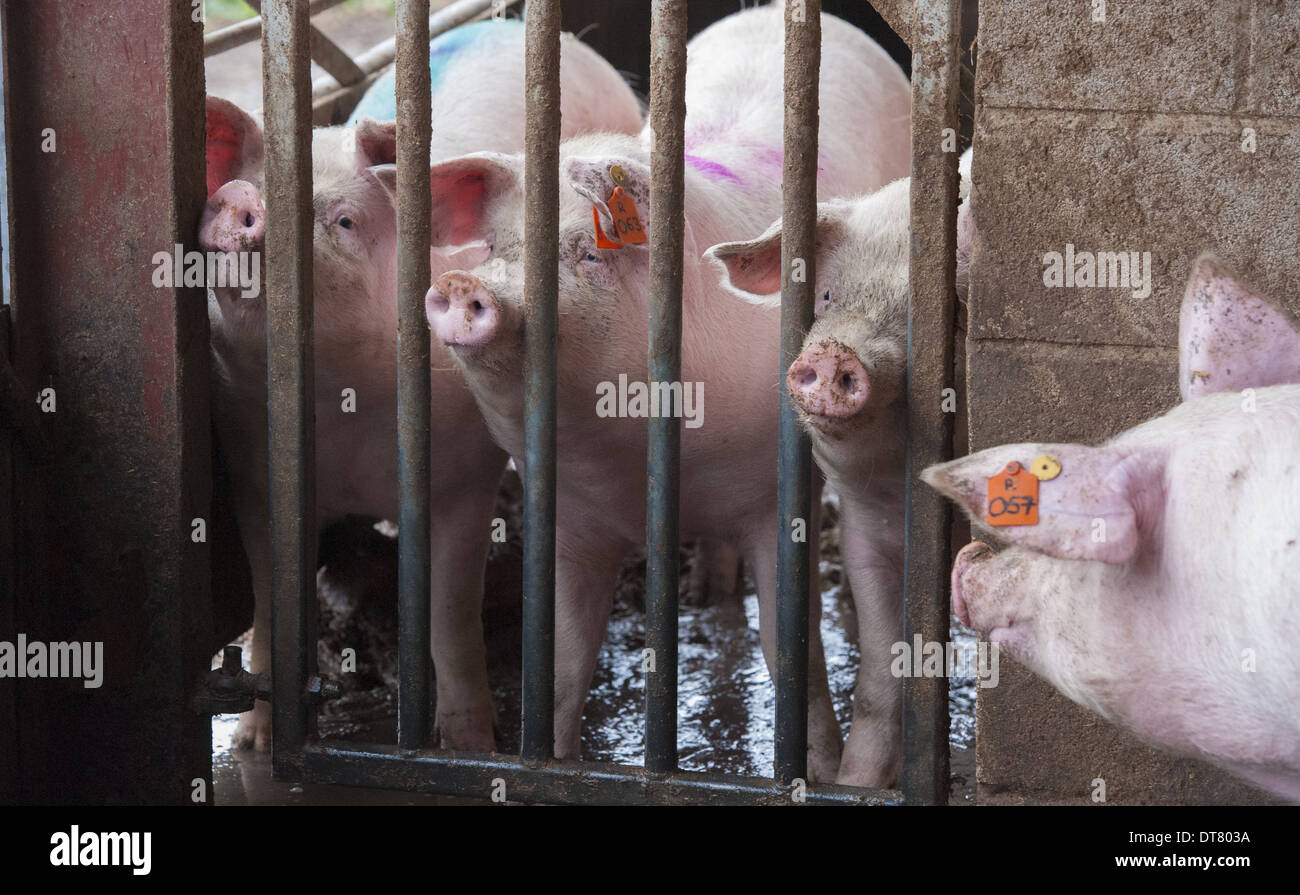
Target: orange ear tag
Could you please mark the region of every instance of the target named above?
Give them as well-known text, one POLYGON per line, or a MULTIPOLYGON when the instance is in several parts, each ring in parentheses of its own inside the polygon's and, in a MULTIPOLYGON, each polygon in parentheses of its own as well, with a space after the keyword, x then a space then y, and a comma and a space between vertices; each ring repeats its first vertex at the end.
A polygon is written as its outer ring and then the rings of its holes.
POLYGON ((621 186, 616 186, 608 201, 608 205, 613 216, 615 225, 615 237, 626 244, 643 244, 647 242, 647 237, 641 222, 634 202, 621 186))
POLYGON ((1039 478, 1013 460, 1001 472, 987 479, 987 500, 986 521, 989 525, 1000 527, 1038 524, 1038 506, 1039 478))
POLYGON ((600 224, 599 213, 594 205, 592 209, 596 247, 604 249, 621 249, 624 244, 609 239, 603 231, 600 224))

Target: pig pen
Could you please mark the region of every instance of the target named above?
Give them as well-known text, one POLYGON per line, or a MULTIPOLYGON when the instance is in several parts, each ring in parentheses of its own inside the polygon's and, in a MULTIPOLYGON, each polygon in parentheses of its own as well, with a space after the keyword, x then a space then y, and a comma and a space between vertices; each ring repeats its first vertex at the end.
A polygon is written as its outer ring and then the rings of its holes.
MULTIPOLYGON (((726 692, 728 688, 724 679, 722 687, 705 683, 710 671, 704 664, 702 654, 692 663, 701 667, 685 669, 685 694, 698 704, 703 698, 714 711, 713 728, 724 732, 749 727, 747 738, 770 736, 775 714, 770 693, 755 706, 744 705, 726 692), (741 710, 738 717, 728 717, 727 702, 740 704, 741 710), (698 697, 691 694, 692 689, 699 691, 698 697)), ((596 708, 589 710, 588 714, 596 713, 603 719, 608 716, 608 728, 595 731, 593 735, 598 743, 587 743, 592 757, 626 761, 639 755, 641 746, 634 737, 620 744, 614 735, 619 730, 626 732, 632 729, 627 717, 629 713, 636 714, 635 703, 641 697, 637 691, 628 692, 625 681, 622 692, 605 693, 599 685, 593 697, 596 708)), ((828 588, 822 595, 827 611, 826 637, 835 647, 837 701, 845 707, 851 689, 857 660, 851 645, 846 639, 842 619, 845 608, 849 606, 847 593, 838 581, 838 564, 832 548, 823 562, 823 569, 829 568, 828 588)), ((684 744, 692 753, 705 749, 718 753, 717 757, 691 761, 683 759, 679 764, 683 769, 705 771, 715 770, 754 775, 761 774, 761 766, 772 760, 770 745, 766 752, 757 743, 742 748, 737 744, 728 745, 715 734, 711 739, 701 736, 695 738, 696 742, 684 744)), ((348 731, 374 733, 375 724, 355 724, 355 716, 379 714, 390 724, 393 710, 392 686, 399 674, 390 667, 385 686, 361 700, 343 700, 352 708, 334 709, 331 717, 321 714, 322 732, 338 734, 348 731)), ((730 616, 706 610, 704 618, 694 620, 694 643, 707 643, 711 639, 720 643, 736 641, 742 645, 730 650, 738 662, 747 649, 750 667, 756 657, 756 637, 753 631, 743 636, 728 628, 742 631, 746 628, 744 616, 737 613, 741 604, 736 603, 730 616)), ((616 613, 615 634, 627 647, 626 638, 634 635, 632 631, 641 627, 639 621, 630 628, 636 609, 622 599, 616 613)), ((971 701, 970 681, 957 679, 955 693, 964 715, 959 720, 969 721, 971 701)), ((497 691, 497 700, 508 712, 519 704, 516 679, 497 691)), ((721 8, 712 13, 695 4, 690 13, 691 26, 695 29, 729 10, 721 8), (697 25, 697 17, 703 18, 697 25)), ((565 24, 572 18, 581 23, 583 15, 594 16, 597 12, 588 4, 565 4, 565 24)), ((643 569, 635 564, 624 572, 624 581, 634 591, 644 588, 643 569)), ((622 675, 613 667, 610 647, 608 643, 602 654, 602 664, 598 675, 622 675)), ((624 39, 621 45, 603 48, 608 52, 621 50, 624 55, 636 56, 640 49, 638 42, 624 39)), ((887 44, 892 37, 894 43, 906 50, 883 23, 877 21, 875 31, 887 44)), ((959 723, 956 728, 960 746, 969 745, 969 723, 959 723)), ((828 546, 835 544, 834 508, 829 506, 828 546)), ((327 113, 335 118, 347 112, 346 102, 335 102, 327 113)), ((762 678, 756 672, 766 671, 759 656, 758 665, 747 669, 746 676, 762 678)), ((507 732, 503 740, 507 752, 520 747, 507 732)), ((371 628, 369 632, 391 643, 391 631, 378 632, 371 628)), ((228 735, 229 724, 218 722, 217 737, 228 735)), ((946 701, 948 690, 945 686, 933 694, 946 701)), ((328 662, 326 647, 322 646, 322 670, 328 662)), ((314 94, 318 97, 325 96, 319 81, 314 94)), ((517 619, 507 626, 505 631, 517 630, 517 619)), ((944 735, 936 725, 929 735, 944 735)), ((316 115, 319 121, 321 105, 318 99, 316 115)), ((625 596, 628 588, 620 588, 620 597, 625 596)), ((751 593, 746 599, 752 604, 755 599, 751 593)), ((749 618, 750 626, 756 625, 756 619, 749 618)), ((957 795, 959 799, 967 795, 964 790, 957 795)), ((752 617, 756 608, 751 605, 749 613, 752 617)), ((929 711, 928 716, 937 717, 937 712, 929 711)), ((860 11, 852 18, 863 19, 860 11)), ((946 791, 947 779, 941 782, 946 791)), ((674 624, 673 638, 678 633, 674 624)), ((847 730, 847 717, 843 722, 847 730)), ((506 530, 515 531, 511 525, 506 530)))
MULTIPOLYGON (((5 0, 2 12, 10 218, 7 300, 0 318, 0 556, 0 619, 8 630, 44 628, 119 645, 104 692, 24 691, 0 680, 0 752, 0 802, 190 802, 196 781, 220 781, 244 769, 222 746, 231 725, 193 712, 213 650, 246 622, 248 582, 209 431, 206 330, 201 289, 149 286, 153 249, 191 241, 203 200, 203 38, 186 5, 154 0, 91 12, 5 0), (116 54, 119 39, 132 51, 117 92, 87 92, 61 58, 116 54), (38 170, 69 185, 54 198, 13 172, 38 170), (40 150, 51 122, 59 133, 59 152, 40 150), (58 393, 57 413, 28 399, 58 393)), ((1175 307, 1191 259, 1210 246, 1277 296, 1300 295, 1292 262, 1299 242, 1300 14, 1285 4, 1248 0, 1207 4, 989 2, 981 7, 973 185, 979 214, 965 332, 951 293, 956 153, 937 150, 945 127, 960 131, 957 0, 881 0, 873 5, 913 51, 913 317, 910 474, 949 455, 1015 439, 1100 439, 1162 410, 1175 400, 1175 307), (1042 284, 1042 254, 1065 248, 1150 251, 1155 288, 1140 300, 1121 289, 1047 290, 1042 284), (956 384, 967 401, 957 420, 926 398, 956 384)), ((495 668, 515 669, 495 688, 509 757, 463 758, 423 748, 428 719, 427 628, 418 630, 429 570, 419 568, 420 513, 414 505, 402 529, 406 571, 392 572, 394 545, 369 533, 331 548, 361 559, 384 553, 388 592, 371 596, 387 620, 400 576, 408 630, 365 616, 364 602, 317 587, 314 540, 299 520, 311 477, 301 384, 311 365, 300 312, 310 294, 298 272, 283 271, 273 295, 287 391, 277 409, 287 467, 276 477, 283 604, 275 680, 277 729, 274 759, 247 761, 286 780, 278 800, 333 782, 485 798, 491 778, 505 776, 512 800, 789 803, 801 770, 798 743, 773 744, 772 731, 799 698, 799 670, 778 686, 779 710, 754 642, 752 592, 745 588, 730 602, 695 604, 683 586, 693 554, 661 548, 651 584, 636 559, 626 568, 591 702, 600 719, 584 731, 584 756, 600 763, 561 767, 538 748, 548 711, 533 714, 531 746, 512 722, 545 663, 518 668, 519 644, 545 658, 547 630, 505 595, 546 596, 545 551, 513 537, 494 553, 488 612, 498 614, 495 668), (669 740, 641 769, 643 681, 623 659, 644 647, 647 628, 674 641, 681 664, 669 740), (303 697, 322 686, 338 645, 369 649, 369 688, 316 710, 303 697), (329 605, 325 648, 316 653, 311 622, 319 598, 329 605)), ((1142 747, 1006 660, 999 687, 979 691, 971 680, 908 679, 904 783, 898 792, 807 786, 807 802, 1093 803, 1099 778, 1111 803, 1257 802, 1265 798, 1222 772, 1142 747)), ((394 44, 357 57, 312 46, 304 4, 267 0, 267 133, 281 135, 269 164, 289 183, 299 176, 306 125, 337 120, 401 50, 394 44), (305 91, 311 54, 331 76, 305 91)), ((919 484, 911 494, 907 633, 950 640, 946 600, 950 511, 919 484)), ((830 549, 823 557, 822 594, 802 594, 793 575, 790 600, 822 598, 834 691, 841 705, 856 659, 842 619, 850 607, 830 549)), ((399 3, 408 84, 418 88, 431 3, 399 3)), ((563 26, 650 20, 642 3, 563 3, 563 26)), ((587 38, 613 59, 651 59, 648 28, 599 28, 587 38)), ((527 530, 546 531, 546 481, 528 498, 506 485, 502 514, 529 514, 527 530)), ((686 3, 655 3, 658 33, 675 47, 685 39, 686 3)), ((531 29, 545 41, 561 26, 560 4, 533 0, 531 29)), ((445 25, 491 14, 493 3, 460 2, 445 25)), ((808 211, 810 198, 788 185, 787 212, 808 211)), ((296 210, 282 204, 272 219, 291 234, 296 210)), ((658 79, 681 77, 671 58, 655 58, 658 79)), ((419 282, 419 251, 403 255, 410 283, 419 282)), ((702 4, 689 13, 719 16, 736 4, 702 4)), ((554 71, 544 56, 533 61, 542 86, 554 71)), ((806 308, 811 296, 791 288, 789 306, 806 308)), ((531 149, 546 157, 548 139, 539 129, 531 149)), ((225 34, 232 47, 258 29, 225 34)), ((782 648, 798 656, 797 630, 782 648)), ((832 501, 822 536, 835 531, 832 501)))

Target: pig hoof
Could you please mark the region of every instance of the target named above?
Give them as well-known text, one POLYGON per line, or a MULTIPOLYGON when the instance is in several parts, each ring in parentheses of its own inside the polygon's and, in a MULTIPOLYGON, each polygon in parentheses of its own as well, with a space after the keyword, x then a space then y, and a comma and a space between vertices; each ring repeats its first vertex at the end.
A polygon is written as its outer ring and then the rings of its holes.
POLYGON ((446 714, 438 713, 437 728, 442 748, 462 751, 483 752, 494 752, 496 747, 493 722, 490 713, 485 717, 482 713, 466 712, 455 712, 446 714))
POLYGON ((269 751, 271 744, 271 717, 268 703, 259 701, 252 711, 242 714, 235 732, 232 737, 232 747, 236 749, 253 749, 260 752, 269 751))

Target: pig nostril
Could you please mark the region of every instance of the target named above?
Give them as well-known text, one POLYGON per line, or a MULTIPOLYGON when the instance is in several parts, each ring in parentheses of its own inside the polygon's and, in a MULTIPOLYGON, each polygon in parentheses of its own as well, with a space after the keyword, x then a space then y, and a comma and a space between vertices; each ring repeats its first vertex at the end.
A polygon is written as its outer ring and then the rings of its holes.
POLYGON ((850 374, 846 373, 841 375, 840 384, 843 391, 849 394, 853 394, 856 391, 854 377, 850 374))
POLYGON ((484 308, 481 302, 477 300, 475 300, 472 305, 472 309, 474 313, 475 317, 481 316, 484 312, 484 308))
POLYGON ((251 212, 246 212, 244 223, 246 228, 252 228, 254 225, 254 219, 251 212))
POLYGON ((445 313, 449 308, 449 301, 447 297, 441 294, 435 294, 432 300, 432 306, 434 311, 438 313, 445 313))
POLYGON ((805 368, 798 373, 797 382, 800 387, 807 388, 816 384, 818 377, 816 371, 811 368, 805 368))

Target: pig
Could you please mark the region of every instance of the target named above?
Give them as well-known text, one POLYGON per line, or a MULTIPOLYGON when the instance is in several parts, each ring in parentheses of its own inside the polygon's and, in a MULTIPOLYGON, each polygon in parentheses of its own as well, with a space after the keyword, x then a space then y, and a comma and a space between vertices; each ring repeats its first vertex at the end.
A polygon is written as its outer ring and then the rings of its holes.
MULTIPOLYGON (((315 129, 313 136, 314 276, 318 526, 348 513, 397 518, 396 369, 397 287, 395 186, 396 128, 361 114, 351 126, 315 129)), ((440 343, 434 342, 431 361, 431 588, 432 651, 437 673, 437 731, 445 747, 486 752, 494 747, 494 715, 486 670, 481 618, 483 578, 497 484, 507 458, 492 440, 463 379, 440 343)), ((266 315, 262 295, 219 286, 210 292, 214 419, 219 444, 233 470, 236 515, 251 565, 256 604, 251 662, 253 672, 269 670, 269 600, 266 315)), ((468 149, 515 150, 523 145, 524 91, 524 28, 517 22, 490 22, 458 29, 431 42, 433 136, 431 157, 462 153, 468 149)), ((199 243, 204 250, 221 253, 261 252, 265 226, 262 170, 263 134, 256 120, 226 101, 208 98, 207 184, 210 195, 199 226, 199 243)), ((642 125, 640 104, 620 76, 592 50, 566 34, 562 42, 563 130, 569 135, 605 130, 636 133, 642 125)), ((269 744, 270 706, 260 701, 240 722, 233 743, 265 750, 269 744)), ((377 83, 360 108, 383 112, 393 88, 391 80, 377 83)), ((431 253, 435 274, 461 262, 443 252, 431 253)))
MULTIPOLYGON (((853 700, 852 722, 836 782, 856 786, 893 786, 901 773, 902 685, 890 670, 894 645, 903 639, 903 571, 906 426, 906 382, 910 239, 909 179, 900 179, 867 196, 819 203, 816 225, 815 318, 799 356, 786 371, 785 384, 828 484, 839 495, 841 556, 854 600, 861 663, 853 700)), ((779 219, 756 239, 714 245, 704 255, 714 263, 724 288, 745 301, 776 307, 780 306, 782 229, 779 219)), ((973 216, 968 200, 959 208, 959 293, 964 294, 973 216)), ((969 188, 970 151, 962 157, 963 196, 969 188)))
MULTIPOLYGON (((706 537, 739 547, 755 576, 760 606, 760 639, 770 671, 775 663, 776 538, 798 535, 779 526, 777 491, 779 312, 727 300, 701 255, 702 248, 743 234, 779 213, 781 199, 783 98, 783 9, 763 6, 724 18, 693 38, 688 48, 683 286, 682 398, 659 409, 682 417, 680 530, 683 538, 706 537)), ((635 227, 649 228, 649 128, 639 138, 605 135, 567 140, 561 146, 560 192, 556 573, 555 753, 562 758, 578 758, 583 704, 607 623, 620 559, 645 538, 646 408, 628 402, 624 416, 611 396, 618 381, 641 381, 647 368, 648 251, 635 237, 635 227), (610 205, 616 184, 631 198, 633 215, 623 202, 617 223, 610 205)), ((491 257, 472 269, 447 272, 432 284, 426 299, 430 325, 464 372, 493 435, 528 476, 524 460, 522 156, 479 153, 433 166, 434 244, 483 244, 491 257)), ((910 91, 900 68, 867 36, 841 20, 823 15, 820 124, 819 191, 827 197, 875 189, 908 171, 910 91)), ((808 769, 811 780, 834 780, 842 744, 831 704, 814 599, 811 608, 808 769)))
POLYGON ((1264 789, 1300 802, 1300 664, 1295 645, 1300 633, 1300 506, 1295 477, 1300 448, 1300 326, 1207 253, 1195 262, 1181 309, 1179 375, 1182 404, 1098 446, 1032 443, 999 446, 925 470, 923 479, 959 504, 983 532, 991 505, 988 481, 1016 462, 1033 471, 1038 482, 1037 523, 998 527, 995 534, 1009 546, 996 552, 982 540, 966 545, 955 559, 950 579, 954 614, 1074 701, 1158 747, 1215 763, 1264 789))

